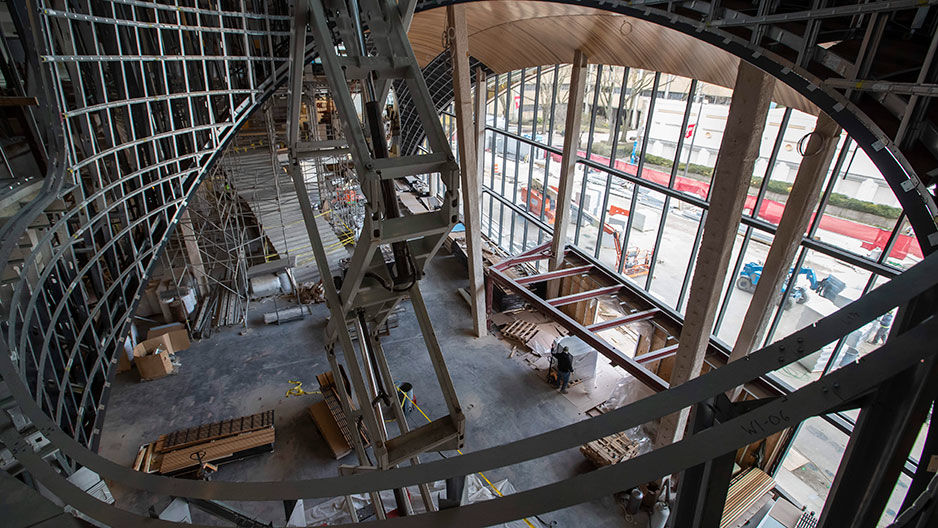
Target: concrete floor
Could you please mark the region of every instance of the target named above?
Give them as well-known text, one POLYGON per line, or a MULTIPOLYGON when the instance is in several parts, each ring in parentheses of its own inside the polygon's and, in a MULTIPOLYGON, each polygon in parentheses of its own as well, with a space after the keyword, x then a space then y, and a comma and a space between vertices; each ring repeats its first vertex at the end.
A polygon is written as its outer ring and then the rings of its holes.
MULTIPOLYGON (((337 475, 337 464, 305 409, 320 398, 319 394, 285 398, 289 380, 303 381, 303 388, 312 392, 318 387, 314 376, 329 369, 322 344, 322 331, 327 314, 325 304, 314 305, 312 317, 278 326, 261 325, 262 313, 273 309, 273 302, 253 305, 248 330, 227 329, 177 355, 182 364, 177 374, 141 384, 134 371, 118 375, 113 386, 101 437, 100 454, 120 464, 131 465, 139 445, 156 439, 159 434, 203 423, 274 409, 277 415, 275 452, 223 466, 213 478, 228 481, 257 481, 312 478, 337 475)), ((458 263, 449 254, 436 257, 421 284, 430 314, 467 419, 466 452, 499 445, 584 419, 574 406, 538 377, 534 371, 507 357, 509 345, 493 336, 472 338, 468 307, 454 291, 467 282, 458 263)), ((446 409, 412 311, 407 303, 396 328, 382 340, 394 376, 414 384, 417 403, 431 418, 443 415, 446 409)), ((492 482, 506 478, 519 490, 527 490, 593 469, 577 450, 568 450, 547 458, 485 473, 492 482)), ((539 516, 551 526, 646 526, 645 519, 627 519, 611 497, 539 516)), ((166 497, 154 497, 114 485, 111 489, 119 506, 141 512, 154 503, 159 511, 169 502, 166 497)), ((236 503, 235 507, 279 526, 285 521, 281 503, 236 503)), ((194 521, 220 525, 216 519, 193 509, 194 521)), ((414 426, 425 419, 417 411, 408 416, 414 426)), ((354 455, 349 455, 342 463, 356 464, 354 455)), ((439 454, 427 454, 423 460, 437 459, 439 454)))

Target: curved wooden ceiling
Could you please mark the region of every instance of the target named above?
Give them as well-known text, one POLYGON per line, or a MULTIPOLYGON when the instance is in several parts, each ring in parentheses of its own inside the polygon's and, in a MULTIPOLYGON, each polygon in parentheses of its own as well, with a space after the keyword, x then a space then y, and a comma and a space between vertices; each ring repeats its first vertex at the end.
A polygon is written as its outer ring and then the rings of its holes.
MULTIPOLYGON (((731 89, 734 85, 739 59, 730 53, 680 32, 638 19, 585 7, 530 0, 469 2, 465 4, 471 54, 495 71, 501 73, 534 66, 571 62, 575 49, 582 48, 592 63, 610 64, 639 68, 692 78, 731 89)), ((437 8, 415 14, 409 34, 417 59, 424 66, 443 51, 443 33, 446 19, 445 8, 437 8)), ((817 115, 818 109, 805 98, 786 85, 777 82, 773 98, 777 103, 817 115)))

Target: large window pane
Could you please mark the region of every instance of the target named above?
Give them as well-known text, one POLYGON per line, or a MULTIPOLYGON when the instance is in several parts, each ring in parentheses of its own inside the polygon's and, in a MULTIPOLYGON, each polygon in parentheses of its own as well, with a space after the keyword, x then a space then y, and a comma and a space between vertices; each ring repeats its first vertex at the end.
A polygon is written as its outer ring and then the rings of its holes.
POLYGON ((777 484, 797 501, 805 506, 807 510, 820 514, 844 452, 849 437, 821 417, 813 417, 803 422, 775 477, 777 484))
POLYGON ((683 284, 683 279, 688 266, 688 262, 694 247, 697 230, 701 220, 702 212, 700 208, 687 204, 678 200, 672 200, 671 205, 663 231, 650 291, 672 307, 676 309, 683 284))
MULTIPOLYGON (((725 309, 716 335, 726 343, 731 344, 735 342, 743 320, 749 307, 754 289, 752 283, 757 282, 752 275, 751 270, 759 270, 767 255, 772 241, 772 236, 759 231, 753 231, 742 260, 739 273, 733 275, 731 268, 727 273, 724 286, 725 296, 725 309)), ((745 229, 740 229, 737 235, 736 247, 742 248, 745 229)), ((735 266, 737 260, 730 260, 731 265, 735 266)), ((738 248, 734 252, 734 259, 738 253, 738 248)))
MULTIPOLYGON (((895 196, 885 180, 869 159, 865 152, 853 144, 848 160, 836 181, 816 233, 815 238, 862 256, 876 260, 885 249, 891 234, 901 214, 901 209, 895 196)), ((922 253, 910 229, 903 226, 887 260, 890 264, 904 269, 921 260, 922 253)))
POLYGON ((687 134, 687 130, 683 126, 686 104, 692 80, 671 75, 663 75, 656 96, 654 112, 651 118, 651 126, 649 131, 648 144, 645 157, 645 170, 656 171, 652 180, 660 182, 662 175, 667 175, 663 183, 667 185, 675 159, 678 155, 678 142, 687 134))

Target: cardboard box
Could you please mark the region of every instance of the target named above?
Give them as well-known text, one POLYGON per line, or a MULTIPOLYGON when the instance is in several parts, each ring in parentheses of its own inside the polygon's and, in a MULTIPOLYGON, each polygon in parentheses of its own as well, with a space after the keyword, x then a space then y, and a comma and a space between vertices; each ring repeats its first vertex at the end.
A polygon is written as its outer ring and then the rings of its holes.
POLYGON ((188 349, 190 345, 189 337, 184 324, 180 323, 172 323, 151 328, 147 334, 147 340, 159 337, 165 335, 169 336, 170 343, 173 353, 188 349))
POLYGON ((173 372, 173 366, 170 360, 168 351, 164 349, 160 348, 156 354, 149 354, 134 358, 142 380, 151 380, 163 377, 173 372))
POLYGON ((134 346, 133 350, 134 362, 142 379, 147 380, 160 378, 173 372, 173 366, 170 360, 170 355, 173 351, 170 339, 167 333, 158 337, 146 340, 134 346))
POLYGON ((169 353, 175 353, 175 350, 172 345, 172 342, 168 334, 165 334, 160 336, 140 342, 133 347, 133 357, 136 359, 152 353, 161 347, 169 353))

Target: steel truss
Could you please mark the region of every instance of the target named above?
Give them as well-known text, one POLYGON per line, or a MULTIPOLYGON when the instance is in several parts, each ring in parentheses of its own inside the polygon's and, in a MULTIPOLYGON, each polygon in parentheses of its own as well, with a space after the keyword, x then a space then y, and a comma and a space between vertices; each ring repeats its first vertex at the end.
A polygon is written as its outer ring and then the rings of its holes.
MULTIPOLYGON (((340 369, 333 349, 336 342, 341 346, 358 406, 354 408, 342 383, 338 385, 343 411, 356 423, 362 421, 372 444, 378 468, 387 469, 405 461, 417 462, 416 455, 433 449, 459 449, 463 444, 465 421, 418 285, 425 267, 456 222, 458 170, 406 35, 400 9, 389 1, 354 3, 350 11, 345 1, 316 1, 298 4, 294 26, 294 48, 302 50, 307 20, 346 136, 361 189, 367 199, 363 227, 339 290, 330 280, 322 281, 332 316, 326 330, 327 353, 334 372, 340 369), (381 400, 398 401, 395 385, 382 354, 377 353, 375 336, 390 312, 409 294, 449 413, 427 424, 392 438, 388 436, 381 407, 381 400), (408 83, 430 141, 430 153, 416 156, 388 157, 383 120, 383 92, 395 78, 408 83), (439 172, 446 189, 441 209, 412 217, 401 215, 393 182, 397 177, 439 172), (365 102, 364 121, 360 119, 353 100, 352 86, 359 87, 365 102), (359 330, 360 355, 356 353, 348 327, 350 323, 359 330), (387 264, 380 246, 391 245, 394 261, 387 264), (361 27, 368 27, 367 39, 361 27), (371 130, 367 141, 364 129, 371 130)), ((317 264, 324 279, 330 275, 322 242, 299 165, 296 140, 300 106, 302 72, 305 64, 301 53, 296 53, 293 60, 289 141, 292 154, 292 173, 317 264)), ((359 437, 353 434, 361 465, 371 465, 359 437)))

